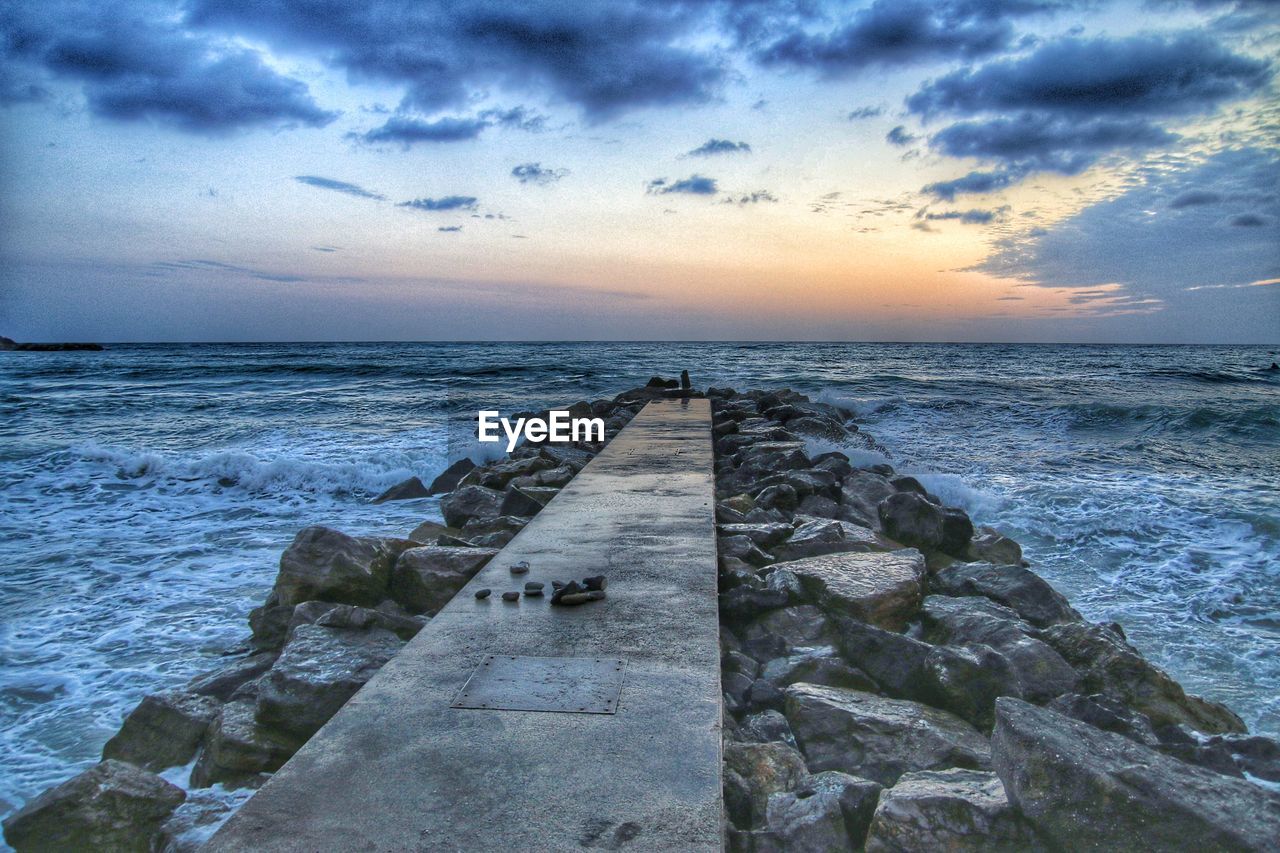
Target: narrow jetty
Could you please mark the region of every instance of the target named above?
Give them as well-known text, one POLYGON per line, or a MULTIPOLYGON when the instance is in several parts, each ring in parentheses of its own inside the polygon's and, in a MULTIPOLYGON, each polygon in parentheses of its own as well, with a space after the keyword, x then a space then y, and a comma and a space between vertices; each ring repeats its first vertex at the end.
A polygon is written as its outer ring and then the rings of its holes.
POLYGON ((721 850, 721 701, 713 458, 710 403, 702 399, 651 401, 479 574, 213 837, 206 850, 561 850, 588 847, 635 850, 721 850), (608 598, 571 607, 549 605, 551 582, 605 574, 608 598), (544 581, 548 595, 504 603, 500 593, 522 589, 527 581, 544 581), (512 574, 509 566, 528 560, 528 574, 512 574), (473 596, 482 587, 494 590, 485 601, 473 596))

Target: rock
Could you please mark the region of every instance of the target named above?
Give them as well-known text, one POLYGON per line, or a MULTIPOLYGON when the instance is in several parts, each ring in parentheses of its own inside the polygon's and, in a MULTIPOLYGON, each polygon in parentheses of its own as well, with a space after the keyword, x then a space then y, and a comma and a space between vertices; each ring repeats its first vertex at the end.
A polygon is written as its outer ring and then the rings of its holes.
POLYGON ((732 771, 742 780, 748 801, 747 818, 744 827, 761 826, 766 821, 769 796, 774 793, 789 790, 808 775, 803 757, 793 746, 779 742, 764 743, 729 743, 724 745, 724 764, 726 771, 732 771))
POLYGON ((801 500, 797 508, 797 513, 818 517, 835 519, 839 512, 839 505, 833 499, 820 495, 808 495, 801 500))
POLYGON ((780 560, 790 561, 832 553, 884 551, 891 550, 897 546, 868 528, 846 521, 802 515, 797 515, 795 519, 797 523, 792 535, 787 541, 773 549, 772 553, 780 560))
POLYGON ((809 460, 805 453, 804 443, 799 441, 758 441, 744 448, 739 455, 739 465, 749 473, 761 476, 771 475, 782 471, 807 468, 811 467, 809 460))
POLYGON ((188 793, 185 801, 161 824, 153 841, 152 850, 164 853, 197 853, 202 846, 228 817, 239 803, 234 803, 224 794, 216 793, 208 789, 194 789, 188 793))
POLYGON ((795 748, 796 742, 784 715, 775 709, 767 709, 747 716, 742 722, 739 732, 741 741, 762 743, 775 742, 783 742, 795 748))
POLYGON ((1080 620, 1080 616, 1070 605, 1066 598, 1036 574, 1019 566, 982 563, 960 563, 939 572, 930 580, 933 591, 953 596, 984 596, 1015 611, 1021 618, 1038 627, 1080 620))
POLYGON ((839 452, 830 452, 813 457, 812 462, 815 469, 828 471, 841 480, 848 476, 853 470, 847 456, 839 452))
POLYGON ((877 508, 882 528, 890 538, 925 551, 938 551, 955 556, 965 555, 974 532, 968 516, 958 509, 938 507, 916 491, 895 492, 881 501, 877 508))
POLYGON ((377 628, 366 631, 337 630, 314 625, 304 625, 297 628, 276 662, 264 677, 257 700, 256 718, 259 722, 303 739, 309 738, 335 714, 376 671, 400 649, 402 641, 389 631, 377 628))
POLYGON ((959 767, 982 769, 989 766, 990 752, 986 739, 966 722, 944 711, 913 702, 884 698, 860 691, 797 682, 786 689, 786 716, 811 770, 838 770, 871 779, 885 785, 893 785, 904 772, 959 767))
POLYGON ((1011 610, 985 598, 973 596, 965 597, 929 596, 924 603, 922 620, 926 638, 932 642, 950 644, 968 648, 982 645, 994 649, 1006 660, 1016 676, 1021 697, 1039 704, 1079 688, 1080 677, 1053 647, 1030 635, 1036 631, 1011 610))
POLYGON ((289 622, 292 616, 294 605, 278 605, 278 594, 274 591, 268 595, 267 603, 250 611, 248 622, 252 630, 251 645, 257 651, 276 651, 283 645, 289 622))
POLYGON ((603 575, 597 575, 584 578, 581 585, 588 591, 605 591, 607 588, 607 578, 603 575))
POLYGON ((373 605, 385 598, 394 562, 401 552, 419 544, 410 540, 369 537, 352 537, 324 526, 310 526, 299 532, 288 549, 282 555, 274 589, 279 605, 292 605, 309 600, 320 600, 344 603, 373 605))
POLYGON ((765 487, 755 496, 756 508, 777 510, 786 513, 795 511, 799 504, 798 494, 793 486, 784 483, 765 487))
POLYGON ((769 709, 780 710, 783 706, 786 697, 779 688, 769 681, 763 678, 754 680, 743 697, 745 710, 754 711, 769 709))
POLYGON ((826 771, 805 777, 792 791, 775 793, 770 796, 767 812, 767 826, 784 851, 806 851, 812 853, 841 850, 860 850, 883 786, 872 781, 836 771, 826 771))
MULTIPOLYGON (((842 553, 811 557, 788 562, 786 568, 798 577, 806 594, 814 599, 826 612, 846 615, 889 630, 901 630, 920 607, 923 598, 922 583, 926 572, 923 556, 914 548, 886 553, 842 553)), ((810 525, 802 525, 789 545, 810 525)), ((847 523, 831 521, 832 525, 855 526, 847 523)))
POLYGON ((773 611, 755 620, 743 629, 744 649, 755 658, 764 660, 788 654, 795 648, 833 645, 835 637, 832 627, 817 606, 801 605, 773 611))
POLYGON ((756 584, 744 583, 734 587, 719 595, 719 606, 722 619, 730 623, 739 623, 752 620, 770 611, 785 607, 791 602, 787 592, 756 585, 760 581, 753 575, 749 575, 756 584))
POLYGON ((740 560, 752 566, 761 567, 767 565, 773 561, 771 557, 761 551, 749 537, 744 535, 718 537, 717 542, 719 552, 722 558, 728 557, 740 560))
POLYGON ((1230 752, 1237 766, 1240 770, 1260 779, 1272 782, 1280 782, 1280 741, 1261 736, 1237 735, 1225 735, 1208 738, 1208 744, 1212 745, 1221 744, 1230 752))
POLYGON ((489 598, 492 592, 491 588, 483 588, 475 591, 475 598, 478 600, 483 600, 489 598))
POLYGON ((847 618, 837 621, 838 646, 844 659, 872 678, 886 692, 894 696, 916 698, 926 693, 925 662, 934 648, 921 641, 847 618))
POLYGON ((126 717, 120 730, 104 745, 103 758, 120 760, 152 771, 185 764, 193 757, 210 724, 218 713, 220 702, 212 697, 184 691, 172 691, 146 696, 126 717))
POLYGON ((831 646, 822 646, 814 648, 804 648, 784 657, 775 658, 767 662, 760 675, 781 689, 797 682, 805 682, 829 686, 843 687, 872 692, 878 691, 878 686, 869 676, 842 660, 831 646))
POLYGON ((410 533, 408 538, 416 542, 424 544, 437 544, 441 536, 448 536, 456 539, 462 535, 460 530, 437 522, 428 520, 421 523, 410 533))
POLYGON ((994 705, 997 698, 1003 696, 1022 697, 1020 686, 1016 675, 1006 659, 990 647, 980 644, 964 648, 936 647, 931 650, 924 662, 919 695, 909 697, 920 699, 952 713, 984 731, 989 730, 994 721, 994 705))
POLYGON ((923 850, 970 851, 981 853, 988 851, 1021 851, 1044 850, 1030 827, 1011 806, 999 777, 990 772, 954 768, 945 770, 913 772, 903 775, 896 785, 882 794, 872 820, 866 842, 867 853, 910 853, 923 850))
POLYGON ((199 695, 212 697, 223 702, 228 701, 236 689, 266 672, 277 657, 276 652, 260 652, 241 659, 226 667, 206 673, 196 677, 187 683, 185 690, 199 695))
POLYGON ((429 495, 443 494, 456 489, 462 479, 476 467, 475 463, 465 457, 452 463, 442 472, 434 478, 428 490, 429 495))
POLYGON ((182 790, 152 773, 122 762, 107 759, 67 781, 40 794, 3 821, 4 840, 17 851, 136 851, 147 853, 161 824, 183 801, 186 795, 182 790))
POLYGON ((994 766, 1012 801, 1047 840, 1068 849, 1145 850, 1273 850, 1280 835, 1280 797, 1256 785, 1175 760, 1117 734, 1102 731, 1058 713, 1012 699, 1000 699, 992 744, 994 766))
POLYGON ((532 516, 537 514, 555 493, 554 489, 548 491, 531 487, 510 486, 507 490, 499 509, 501 516, 532 516))
POLYGON ((441 511, 447 526, 462 528, 473 519, 489 519, 501 515, 501 506, 504 499, 504 492, 478 485, 463 485, 441 499, 441 511))
POLYGON ((430 496, 432 494, 418 477, 414 476, 391 487, 375 498, 371 503, 378 504, 390 501, 416 499, 430 496))
POLYGON ((802 416, 787 420, 788 429, 798 434, 837 443, 842 443, 848 439, 848 430, 840 423, 830 419, 811 416, 802 416))
POLYGON ((260 774, 273 772, 281 767, 301 745, 302 741, 266 727, 255 720, 255 705, 252 701, 234 700, 223 705, 209 729, 203 748, 192 772, 191 783, 192 787, 206 787, 220 782, 230 788, 242 787, 260 782, 260 774))
POLYGON ((492 549, 438 546, 420 546, 404 551, 396 563, 392 576, 390 590, 393 599, 411 612, 435 614, 498 552, 492 549))
POLYGON ((378 628, 394 632, 402 641, 412 639, 425 624, 424 620, 407 615, 393 602, 388 602, 397 612, 388 612, 381 609, 373 609, 329 602, 311 601, 300 604, 294 609, 285 638, 291 639, 299 626, 312 624, 330 628, 360 630, 378 628))
POLYGON ((1155 727, 1185 724, 1199 731, 1211 734, 1242 732, 1246 729, 1239 717, 1222 705, 1187 695, 1181 686, 1161 670, 1147 662, 1138 652, 1117 634, 1101 626, 1080 622, 1069 622, 1053 626, 1042 632, 1041 637, 1081 673, 1083 690, 1092 693, 1103 693, 1146 715, 1155 727))
POLYGON ((533 476, 542 471, 555 467, 556 463, 535 453, 524 455, 512 455, 503 460, 473 469, 460 482, 458 491, 468 486, 474 485, 501 491, 512 481, 518 478, 525 478, 533 476))
POLYGON ((877 508, 880 502, 897 492, 886 477, 867 470, 853 470, 842 479, 840 502, 842 510, 842 518, 878 530, 882 527, 877 508))
POLYGON ((510 573, 513 575, 527 574, 530 569, 530 563, 523 560, 513 564, 509 568, 510 573))
MULTIPOLYGON (((784 523, 768 523, 758 524, 736 523, 722 523, 717 525, 717 533, 723 537, 744 536, 751 540, 759 548, 769 548, 783 542, 793 534, 794 526, 784 523)), ((755 507, 751 506, 747 511, 755 507)))
POLYGON ((502 600, 506 602, 515 602, 519 600, 520 596, 519 592, 515 591, 507 591, 502 593, 502 600))
POLYGON ((1021 565, 1023 559, 1020 545, 1015 541, 1004 536, 993 528, 981 525, 970 541, 964 559, 974 562, 984 562, 1000 565, 1021 565))
MULTIPOLYGON (((501 549, 529 522, 527 517, 502 515, 490 518, 473 518, 462 528, 461 535, 470 547, 501 549)), ((443 539, 440 544, 446 544, 443 539)))
POLYGON ((1098 729, 1119 734, 1144 745, 1156 748, 1160 747, 1160 741, 1149 719, 1144 715, 1129 708, 1119 701, 1104 694, 1083 695, 1077 694, 1068 694, 1057 697, 1046 706, 1051 710, 1088 724, 1098 729))

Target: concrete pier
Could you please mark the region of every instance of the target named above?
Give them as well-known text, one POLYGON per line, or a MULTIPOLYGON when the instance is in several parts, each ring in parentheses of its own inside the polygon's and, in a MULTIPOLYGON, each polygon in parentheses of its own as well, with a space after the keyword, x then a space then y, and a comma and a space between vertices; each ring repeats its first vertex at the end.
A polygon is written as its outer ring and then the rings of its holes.
POLYGON ((638 850, 721 850, 721 711, 711 417, 707 400, 653 401, 213 837, 206 850, 540 851, 591 848, 638 850), (572 580, 598 574, 608 576, 607 599, 575 607, 551 607, 547 597, 504 603, 499 594, 535 581, 572 580), (528 574, 512 576, 508 566, 523 559, 532 565, 528 574), (477 602, 472 593, 483 586, 495 590, 490 599, 477 602), (494 706, 536 707, 540 710, 497 710, 494 706))

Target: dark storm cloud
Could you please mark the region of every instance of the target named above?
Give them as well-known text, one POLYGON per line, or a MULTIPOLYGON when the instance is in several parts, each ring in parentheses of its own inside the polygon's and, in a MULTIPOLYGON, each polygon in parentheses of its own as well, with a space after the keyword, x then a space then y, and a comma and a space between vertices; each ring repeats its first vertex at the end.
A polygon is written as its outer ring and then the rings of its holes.
POLYGON ((295 181, 314 187, 333 191, 357 197, 383 201, 384 196, 367 190, 357 185, 333 179, 317 176, 304 175, 295 177, 295 181))
POLYGON ((1179 137, 1143 119, 1120 119, 1116 118, 1072 119, 1037 113, 1024 113, 1013 117, 955 123, 930 136, 930 146, 941 153, 954 157, 967 157, 1003 162, 1016 172, 1053 171, 1065 174, 1076 174, 1094 163, 1102 153, 1121 149, 1141 150, 1170 144, 1179 137))
POLYGON ((788 66, 810 68, 831 76, 847 75, 870 66, 902 65, 935 59, 971 59, 992 55, 1013 45, 1016 35, 1010 19, 1034 13, 1052 11, 1068 4, 1028 0, 945 0, 936 3, 923 0, 876 0, 869 6, 853 13, 830 30, 817 32, 809 22, 802 22, 792 31, 770 39, 755 51, 757 60, 767 66, 788 66))
POLYGON ((976 69, 961 69, 929 82, 906 100, 909 111, 925 116, 943 113, 973 113, 991 111, 1045 110, 1060 114, 1095 116, 1108 113, 1163 115, 1184 115, 1202 111, 1257 91, 1273 77, 1268 62, 1234 54, 1216 41, 1198 32, 1173 36, 1135 36, 1119 39, 1062 39, 1045 44, 1026 57, 993 61, 976 69))
POLYGON ((173 6, 144 1, 101 4, 70 2, 15 4, 8 8, 2 21, 6 37, 1 48, 6 62, 40 70, 51 77, 79 83, 90 110, 100 116, 122 121, 146 119, 190 133, 217 135, 254 126, 325 126, 338 115, 318 107, 304 82, 282 75, 267 66, 258 52, 228 45, 205 35, 187 32, 172 21, 173 6))
POLYGON ((281 45, 316 49, 356 76, 405 86, 405 106, 431 112, 467 104, 472 93, 492 86, 550 93, 556 99, 576 104, 590 119, 606 118, 637 107, 699 103, 712 99, 726 76, 726 68, 714 50, 681 46, 681 40, 710 24, 716 7, 697 3, 654 4, 637 2, 574 4, 545 0, 514 4, 501 0, 464 0, 450 3, 413 0, 370 0, 360 3, 261 2, 257 0, 197 0, 190 6, 189 21, 196 25, 254 34, 281 45))
POLYGON ((406 116, 394 116, 382 125, 362 134, 349 134, 354 138, 369 144, 398 143, 406 147, 420 143, 440 143, 472 140, 478 137, 485 128, 489 126, 489 122, 480 118, 445 117, 430 121, 406 116))
POLYGON ((421 198, 403 202, 396 205, 417 210, 435 212, 439 211, 474 210, 478 201, 476 197, 456 195, 451 195, 439 198, 421 198))
POLYGON ((647 191, 652 194, 678 194, 713 195, 718 192, 717 181, 711 178, 695 174, 690 177, 674 181, 669 181, 664 178, 652 180, 647 186, 647 191))
POLYGON ((751 149, 750 145, 745 142, 734 142, 730 140, 713 138, 698 147, 688 152, 687 156, 703 157, 723 154, 742 153, 749 153, 751 149))
POLYGON ((1201 163, 1172 167, 1165 165, 1144 168, 1137 183, 1118 196, 1091 205, 1049 228, 997 241, 995 252, 974 269, 1041 287, 1092 288, 1102 286, 1131 300, 1159 299, 1169 312, 1184 312, 1188 330, 1203 322, 1201 291, 1217 293, 1215 310, 1246 326, 1264 330, 1280 308, 1280 286, 1256 284, 1280 276, 1280 151, 1253 148, 1218 153, 1201 163), (1222 199, 1217 203, 1174 207, 1168 202, 1192 191, 1214 193, 1222 199), (1237 227, 1240 219, 1258 223, 1249 227, 1237 227))
POLYGON ((943 155, 984 161, 990 168, 926 186, 923 191, 946 201, 962 194, 995 192, 1038 172, 1079 173, 1110 153, 1150 150, 1171 145, 1180 138, 1160 124, 1161 120, 1207 112, 1226 102, 1258 93, 1273 77, 1268 62, 1235 54, 1203 33, 1185 33, 1166 36, 1136 36, 1120 39, 1067 37, 1041 45, 1026 56, 992 61, 975 69, 962 69, 926 83, 906 101, 908 110, 927 119, 940 114, 982 116, 946 126, 930 136, 930 147, 943 155))
POLYGON ((890 144, 899 147, 909 146, 919 138, 912 134, 902 125, 898 125, 891 129, 886 135, 886 141, 890 144))
POLYGON ((530 162, 515 166, 511 171, 511 175, 522 184, 529 184, 546 185, 556 182, 568 174, 568 170, 545 168, 538 162, 530 162))

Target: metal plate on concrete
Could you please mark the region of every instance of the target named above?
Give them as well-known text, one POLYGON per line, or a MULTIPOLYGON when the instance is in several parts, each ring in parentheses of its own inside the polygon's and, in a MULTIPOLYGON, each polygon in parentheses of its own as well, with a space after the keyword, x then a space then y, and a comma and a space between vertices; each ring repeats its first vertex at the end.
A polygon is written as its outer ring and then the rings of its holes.
POLYGON ((623 659, 486 655, 452 703, 452 708, 600 714, 614 714, 617 710, 627 662, 623 659))

